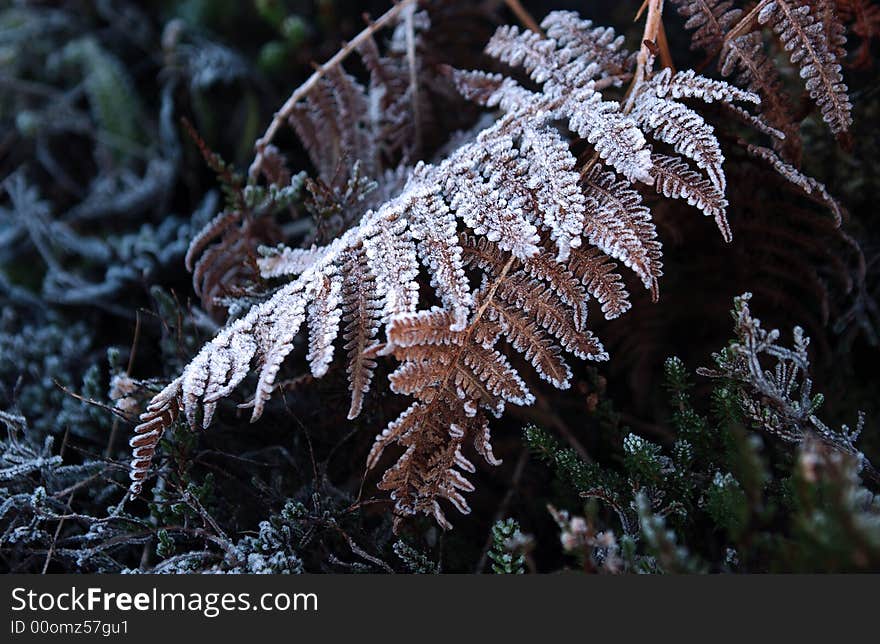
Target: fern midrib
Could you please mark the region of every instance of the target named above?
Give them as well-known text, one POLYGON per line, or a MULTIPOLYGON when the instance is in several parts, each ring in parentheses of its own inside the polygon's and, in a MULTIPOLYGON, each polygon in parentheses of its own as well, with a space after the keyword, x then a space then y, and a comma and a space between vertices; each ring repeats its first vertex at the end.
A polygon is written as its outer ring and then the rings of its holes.
POLYGON ((449 380, 459 367, 461 359, 467 348, 482 318, 485 314, 492 303, 497 289, 506 278, 517 258, 511 255, 497 278, 488 292, 485 300, 475 314, 472 322, 468 327, 455 355, 441 381, 441 387, 445 389, 447 388, 449 380))

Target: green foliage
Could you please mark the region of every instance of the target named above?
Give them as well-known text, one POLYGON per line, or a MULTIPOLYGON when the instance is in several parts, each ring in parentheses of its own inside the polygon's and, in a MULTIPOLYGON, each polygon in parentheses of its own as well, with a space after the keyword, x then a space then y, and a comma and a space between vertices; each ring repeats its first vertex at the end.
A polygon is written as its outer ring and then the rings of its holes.
POLYGON ((557 440, 547 431, 534 425, 529 425, 523 431, 523 438, 528 448, 541 460, 553 466, 559 478, 579 494, 594 488, 607 486, 614 483, 614 475, 601 469, 595 465, 584 462, 573 448, 562 448, 557 440))
MULTIPOLYGON (((524 432, 526 441, 540 461, 553 466, 559 480, 582 497, 599 501, 611 514, 598 514, 599 523, 621 533, 620 554, 627 571, 676 573, 708 571, 829 571, 872 570, 880 553, 880 500, 865 487, 858 473, 864 459, 853 454, 848 434, 807 433, 792 451, 785 451, 786 440, 766 445, 759 434, 768 418, 777 428, 779 404, 764 390, 749 383, 746 375, 716 380, 712 389, 695 399, 696 389, 682 361, 672 357, 664 364, 672 435, 669 449, 630 432, 617 447, 617 457, 604 467, 586 463, 545 431, 531 425, 524 432), (717 541, 706 542, 706 534, 712 534, 717 541)), ((814 415, 823 397, 816 393, 805 406, 815 427, 825 427, 814 415)), ((727 348, 715 360, 727 366, 735 357, 727 348)), ((749 313, 738 304, 734 318, 742 322, 749 313)), ((780 346, 774 354, 786 360, 793 355, 780 346)), ((563 537, 572 530, 563 526, 563 537)))
POLYGON ((519 525, 514 519, 497 520, 492 528, 492 545, 488 555, 492 562, 492 571, 497 574, 523 574, 525 570, 525 556, 518 551, 517 543, 522 537, 519 525))
POLYGON ((397 540, 393 546, 393 550, 396 556, 402 561, 408 572, 416 574, 436 574, 440 572, 439 564, 433 561, 430 557, 420 550, 412 546, 403 540, 397 540))
POLYGON ((745 494, 738 482, 730 473, 723 474, 716 472, 710 488, 706 494, 705 505, 706 510, 714 522, 719 528, 723 529, 735 540, 739 538, 746 526, 749 510, 745 494))
POLYGON ((129 152, 133 143, 142 142, 144 136, 141 126, 143 119, 143 112, 131 79, 118 59, 107 53, 93 37, 85 37, 68 43, 61 52, 58 64, 78 66, 83 77, 91 108, 99 126, 109 139, 109 144, 118 151, 129 152))
POLYGON ((259 14, 274 30, 276 34, 276 38, 263 44, 260 50, 258 61, 260 68, 266 72, 277 73, 294 57, 312 35, 312 28, 304 17, 296 13, 289 13, 286 3, 280 0, 255 0, 255 5, 259 14))

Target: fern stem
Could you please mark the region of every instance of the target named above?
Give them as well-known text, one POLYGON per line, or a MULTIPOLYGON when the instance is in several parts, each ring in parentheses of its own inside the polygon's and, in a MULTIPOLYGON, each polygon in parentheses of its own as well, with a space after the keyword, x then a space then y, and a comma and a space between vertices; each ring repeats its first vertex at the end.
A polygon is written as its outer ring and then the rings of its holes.
POLYGON ((538 24, 528 11, 523 6, 519 0, 505 0, 505 3, 512 12, 523 25, 532 31, 539 34, 544 34, 538 24))
POLYGON ((648 43, 658 44, 660 31, 662 27, 662 17, 664 0, 647 0, 647 18, 637 59, 637 67, 627 94, 628 98, 624 111, 627 113, 632 110, 637 93, 637 88, 646 78, 648 64, 654 54, 648 43))
POLYGON ((725 34, 724 41, 728 42, 751 31, 761 10, 771 1, 769 0, 761 0, 758 4, 741 19, 732 29, 725 34))

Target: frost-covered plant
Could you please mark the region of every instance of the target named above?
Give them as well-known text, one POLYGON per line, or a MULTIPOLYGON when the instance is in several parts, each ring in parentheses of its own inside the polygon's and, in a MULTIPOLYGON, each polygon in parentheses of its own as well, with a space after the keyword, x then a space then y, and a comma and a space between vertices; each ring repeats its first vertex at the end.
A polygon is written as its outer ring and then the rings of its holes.
POLYGON ((525 556, 522 551, 527 539, 522 533, 516 521, 512 519, 497 520, 492 527, 492 544, 488 556, 491 560, 492 571, 497 574, 523 574, 525 570, 525 556))
MULTIPOLYGON (((98 305, 119 316, 128 317, 130 312, 118 304, 128 288, 145 281, 155 279, 155 275, 180 261, 187 249, 193 234, 193 225, 175 216, 168 216, 157 225, 145 223, 129 232, 103 238, 80 234, 64 221, 53 218, 51 204, 41 198, 36 188, 28 183, 24 172, 20 171, 6 178, 2 185, 9 198, 10 208, 0 207, 0 258, 11 263, 36 250, 46 269, 42 282, 42 295, 49 302, 61 305, 98 305)), ((193 217, 196 228, 206 222, 210 213, 216 208, 216 193, 209 192, 193 217)))
POLYGON ((423 552, 403 540, 399 540, 393 544, 393 550, 395 554, 404 564, 408 572, 418 574, 436 574, 440 572, 440 566, 423 552))
POLYGON ((851 430, 845 425, 838 431, 827 426, 816 414, 825 400, 821 393, 813 394, 808 351, 809 339, 800 327, 795 327, 793 334, 793 347, 789 348, 779 345, 780 331, 763 329, 759 320, 752 317, 748 303, 752 295, 747 293, 736 298, 733 312, 736 338, 726 349, 714 355, 716 369, 703 368, 698 371, 701 375, 724 380, 730 387, 742 391, 740 398, 743 413, 758 428, 786 442, 798 444, 809 438, 817 439, 854 457, 864 470, 864 474, 876 482, 880 481, 880 476, 855 444, 864 426, 864 416, 860 414, 855 429, 851 430))
MULTIPOLYGON (((592 551, 598 534, 620 534, 615 543, 623 572, 802 571, 871 570, 880 558, 880 525, 877 497, 862 481, 869 478, 864 458, 834 431, 820 431, 808 422, 794 440, 768 430, 767 419, 777 419, 769 427, 780 427, 780 392, 753 387, 750 370, 733 371, 723 378, 710 371, 716 385, 704 403, 696 398, 688 371, 679 358, 668 358, 665 367, 671 412, 668 447, 633 433, 626 433, 613 456, 614 466, 588 463, 541 428, 528 427, 523 436, 537 458, 552 466, 566 495, 555 499, 553 504, 583 504, 583 520, 553 509, 566 548, 581 549, 580 566, 590 572, 596 570, 592 551), (708 530, 718 539, 709 547, 704 542, 708 530), (764 442, 762 436, 780 440, 764 442)), ((745 335, 754 336, 760 327, 748 312, 747 299, 736 299, 737 338, 715 359, 732 360, 737 351, 744 351, 745 335)), ((790 363, 792 350, 775 345, 775 337, 764 335, 773 357, 790 363)), ((800 376, 808 378, 804 354, 798 359, 800 376)), ((775 378, 774 374, 762 371, 762 377, 775 378)))
POLYGON ((303 533, 297 522, 307 514, 305 508, 300 504, 288 502, 279 514, 260 523, 257 536, 246 536, 235 544, 233 548, 226 552, 223 563, 217 569, 230 573, 259 574, 297 574, 303 572, 303 563, 293 548, 298 533, 301 537, 303 533))
MULTIPOLYGON (((42 549, 51 553, 45 558, 44 571, 53 554, 81 563, 86 557, 87 549, 73 554, 59 543, 69 536, 61 531, 65 517, 71 513, 69 505, 72 491, 81 485, 82 480, 95 480, 106 473, 107 464, 97 460, 88 460, 76 465, 64 464, 61 456, 53 453, 54 439, 48 435, 40 442, 38 438, 40 433, 29 427, 24 417, 0 410, 0 422, 5 428, 0 447, 0 527, 0 551, 5 552, 4 558, 12 559, 42 549)), ((84 515, 73 516, 72 520, 89 527, 100 523, 101 519, 84 515)), ((95 495, 107 499, 107 487, 95 486, 95 495)))
POLYGON ((609 574, 618 574, 624 571, 624 562, 620 556, 620 546, 617 538, 613 531, 596 531, 589 521, 580 516, 571 516, 566 510, 559 510, 549 504, 548 510, 556 522, 560 532, 560 540, 562 548, 565 553, 576 557, 582 570, 589 573, 599 572, 609 574))
MULTIPOLYGON (((547 29, 518 14, 539 36, 505 27, 492 40, 492 63, 478 51, 499 25, 498 2, 406 0, 355 36, 368 2, 151 3, 88 1, 14 4, 0 8, 0 408, 0 565, 2 571, 184 573, 492 570, 492 551, 532 572, 571 567, 589 572, 878 570, 877 499, 859 480, 869 472, 860 460, 805 431, 798 443, 778 440, 751 419, 749 386, 725 378, 691 387, 683 363, 669 361, 669 410, 656 379, 663 357, 673 350, 703 356, 716 346, 728 294, 750 289, 767 315, 786 314, 809 330, 813 377, 830 398, 815 414, 831 429, 854 408, 871 409, 877 387, 862 337, 848 331, 846 347, 823 331, 839 314, 839 299, 857 298, 849 320, 868 328, 876 314, 877 256, 870 198, 877 193, 870 75, 852 74, 855 124, 847 125, 845 92, 836 84, 843 47, 837 12, 856 37, 849 63, 870 64, 873 5, 860 1, 646 2, 648 28, 631 55, 613 31, 582 25, 569 33, 561 13, 547 29), (441 176, 445 161, 478 153, 481 147, 498 156, 470 166, 472 182, 437 188, 452 213, 471 304, 455 305, 427 254, 429 240, 413 238, 419 295, 412 320, 384 314, 384 294, 365 299, 361 319, 378 319, 376 333, 344 338, 360 321, 342 319, 324 381, 302 371, 310 342, 302 331, 276 378, 257 431, 243 431, 250 409, 218 408, 210 433, 192 432, 182 412, 162 436, 151 471, 155 478, 136 502, 122 504, 130 481, 122 435, 149 398, 182 372, 204 343, 287 287, 342 238, 357 238, 365 221, 406 193, 421 204, 416 178, 441 176), (510 404, 493 423, 496 468, 472 458, 489 410, 472 366, 486 347, 499 353, 535 400, 530 408, 510 404), (477 215, 498 215, 500 198, 465 220, 458 207, 484 183, 504 197, 540 238, 537 253, 524 259, 504 248, 496 219, 476 233, 477 215), (462 495, 475 515, 446 534, 434 519, 449 457, 478 490, 462 495), (392 453, 364 472, 372 435, 413 402, 427 407, 386 452, 406 447, 403 466, 389 469, 392 453), (674 95, 674 83, 712 74, 716 54, 722 76, 747 90, 737 102, 674 95), (609 135, 637 131, 650 151, 650 178, 632 181, 622 171, 639 152, 610 161, 609 135), (340 39, 349 43, 291 97, 258 144, 251 175, 238 174, 278 94, 335 52, 340 39), (648 242, 663 238, 663 304, 651 307, 637 286, 649 269, 661 276, 648 242), (342 422, 350 405, 346 368, 373 378, 353 428, 342 422), (574 361, 560 334, 610 353, 611 365, 574 361), (416 489, 400 507, 417 511, 392 537, 392 509, 402 483, 416 489), (851 128, 857 153, 833 152, 822 109, 844 143, 851 128), (496 545, 491 530, 497 517, 514 517, 520 530, 496 545), (602 71, 572 89, 566 75, 593 61, 602 71), (681 28, 708 39, 698 54, 684 52, 681 28), (398 346, 425 332, 454 343, 398 346), (552 115, 526 118, 517 96, 552 115), (261 51, 252 34, 266 32, 267 23, 278 33, 261 51), (787 179, 819 207, 779 189, 787 179), (522 422, 540 423, 526 432, 527 453, 515 434, 522 422), (690 204, 716 221, 722 233, 687 211, 690 204), (372 491, 387 468, 391 495, 372 491), (766 165, 780 174, 753 190, 766 165), (219 177, 219 194, 195 147, 219 177), (846 222, 837 231, 822 207, 846 222), (773 32, 790 8, 791 27, 773 32), (498 133, 511 134, 510 146, 496 146, 498 133), (844 195, 849 217, 829 193, 844 195), (608 126, 598 133, 585 115, 608 126), (506 181, 489 181, 501 167, 506 181)), ((338 267, 343 301, 362 277, 371 293, 377 257, 338 267)), ((627 25, 641 3, 592 3, 588 10, 603 24, 627 25)), ((432 218, 404 213, 391 237, 406 237, 432 218)), ((274 308, 271 332, 252 337, 259 344, 274 340, 284 308, 274 308)), ((874 454, 873 433, 864 431, 857 451, 874 454)), ((263 364, 250 364, 253 387, 263 364)))
MULTIPOLYGON (((461 94, 481 105, 501 110, 497 118, 433 162, 410 165, 412 151, 389 139, 384 120, 395 113, 417 133, 421 112, 415 27, 427 24, 412 2, 402 2, 375 23, 292 95, 259 142, 249 178, 272 180, 283 160, 271 141, 286 119, 295 127, 325 183, 347 181, 356 167, 386 186, 341 235, 324 246, 282 249, 257 261, 263 277, 285 281, 271 297, 229 323, 147 407, 133 438, 132 495, 140 493, 161 435, 182 410, 191 427, 209 427, 220 400, 230 395, 253 369, 257 374, 251 420, 262 416, 284 359, 294 350, 300 327, 308 325, 307 359, 316 378, 329 371, 338 339, 347 353, 352 419, 360 413, 379 357, 392 355, 401 365, 389 376, 391 390, 416 400, 377 436, 367 466, 376 468, 386 447, 398 444, 405 452, 378 485, 392 494, 398 518, 428 513, 444 528, 450 528, 441 501, 469 513, 464 494, 474 488, 464 475, 476 469, 461 451, 467 439, 490 464, 497 464, 489 443, 488 416, 500 416, 507 405, 529 406, 535 398, 508 354, 521 353, 542 379, 561 389, 569 387, 572 372, 562 353, 589 360, 607 360, 607 351, 587 327, 588 300, 594 299, 607 319, 616 318, 631 307, 615 262, 628 266, 656 299, 662 270, 660 241, 638 188, 651 185, 663 197, 683 199, 714 218, 724 238, 730 240, 722 148, 713 128, 691 104, 725 105, 762 132, 774 134, 743 107, 761 100, 752 92, 687 71, 654 70, 654 48, 646 44, 632 55, 611 29, 596 27, 572 12, 552 12, 543 20, 541 34, 502 26, 490 40, 485 53, 529 75, 534 90, 510 76, 448 69, 445 73, 461 94), (368 88, 341 70, 342 58, 357 49, 371 74, 368 88), (372 33, 400 18, 387 58, 380 57, 372 33), (592 152, 588 163, 578 162, 563 124, 592 152), (421 272, 427 273, 430 289, 419 286, 421 272), (389 156, 400 164, 381 171, 389 156), (629 84, 625 96, 614 90, 629 84)), ((765 148, 759 148, 789 180, 834 205, 827 192, 765 148)), ((658 3, 651 3, 645 41, 657 38, 658 3)))

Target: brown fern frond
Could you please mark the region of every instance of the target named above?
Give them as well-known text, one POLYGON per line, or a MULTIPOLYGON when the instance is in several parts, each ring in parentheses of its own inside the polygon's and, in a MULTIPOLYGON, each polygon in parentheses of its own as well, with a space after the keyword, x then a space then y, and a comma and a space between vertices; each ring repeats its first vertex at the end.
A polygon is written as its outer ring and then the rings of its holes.
POLYGON ((743 18, 743 11, 728 0, 671 0, 678 8, 678 13, 686 19, 685 27, 693 31, 691 48, 704 51, 712 57, 720 53, 718 66, 723 76, 729 76, 736 71, 738 83, 761 96, 761 110, 767 122, 774 128, 784 134, 784 147, 788 157, 797 160, 800 155, 800 137, 797 125, 793 119, 793 105, 788 95, 784 92, 778 70, 766 54, 760 34, 748 32, 729 37, 730 33, 738 26, 743 18))
POLYGON ((804 174, 783 160, 773 151, 764 147, 747 144, 746 148, 749 154, 766 162, 778 172, 781 176, 801 190, 812 199, 826 206, 831 212, 837 225, 840 225, 843 218, 843 207, 828 192, 824 184, 804 174))
POLYGON ((655 187, 660 194, 673 199, 679 198, 698 208, 707 216, 713 217, 726 242, 731 242, 732 234, 726 215, 728 203, 723 194, 718 187, 689 168, 688 164, 673 157, 658 154, 653 156, 654 166, 652 171, 655 181, 655 187))
POLYGON ((608 356, 601 344, 590 331, 579 332, 576 327, 574 313, 555 294, 550 287, 524 273, 515 273, 508 279, 501 281, 497 288, 497 297, 510 305, 518 307, 529 313, 538 324, 557 339, 564 349, 579 358, 602 361, 607 360, 608 356))
POLYGON ((726 34, 739 22, 743 14, 743 10, 735 6, 731 0, 671 0, 672 3, 678 6, 678 13, 686 19, 685 28, 694 32, 691 39, 693 49, 700 49, 710 52, 721 48, 726 34))
POLYGON ((176 421, 180 410, 180 403, 178 395, 179 381, 174 381, 167 386, 152 399, 144 412, 140 416, 140 422, 134 429, 134 436, 129 440, 129 444, 132 449, 132 458, 130 466, 130 495, 134 497, 140 494, 144 480, 148 477, 150 468, 155 454, 156 447, 167 429, 176 421))
POLYGON ((841 73, 840 42, 828 42, 829 31, 835 40, 840 35, 834 33, 837 28, 834 24, 828 28, 813 14, 809 3, 790 0, 773 0, 765 5, 758 14, 758 23, 770 25, 789 54, 792 64, 796 65, 811 97, 819 108, 823 119, 835 135, 842 137, 847 133, 852 123, 852 108, 841 73))
POLYGON ((850 66, 857 68, 870 68, 873 64, 873 57, 871 51, 871 47, 874 41, 880 37, 880 7, 869 0, 836 0, 836 4, 841 17, 849 26, 851 33, 859 37, 861 41, 850 66))
POLYGON ((843 63, 847 56, 846 46, 847 42, 846 29, 837 6, 837 0, 809 0, 812 13, 816 16, 817 22, 823 26, 824 38, 830 53, 837 62, 843 63))
POLYGON ((240 213, 233 211, 223 211, 218 214, 199 231, 190 243, 185 256, 185 265, 187 270, 191 272, 194 270, 194 266, 196 259, 209 245, 215 241, 232 226, 238 222, 240 217, 240 213))
POLYGON ((507 342, 530 362, 540 377, 560 389, 568 388, 572 372, 562 356, 562 350, 544 328, 540 326, 528 312, 506 303, 489 307, 488 313, 489 319, 498 322, 507 342))
POLYGON ((617 265, 604 254, 596 248, 582 247, 573 252, 567 268, 578 278, 584 286, 588 294, 596 299, 599 303, 606 319, 614 319, 627 312, 632 307, 622 277, 616 271, 617 265))
POLYGON ((390 492, 395 501, 395 528, 401 518, 421 514, 432 516, 443 529, 451 529, 452 525, 445 517, 440 501, 445 499, 464 515, 471 511, 462 493, 473 491, 474 487, 461 472, 475 472, 474 465, 461 454, 463 438, 477 427, 477 418, 468 416, 461 411, 459 404, 446 405, 442 403, 426 404, 416 402, 378 438, 368 463, 376 465, 385 445, 395 442, 404 447, 405 451, 396 464, 386 471, 378 487, 390 492))
POLYGON ((348 353, 348 361, 347 370, 352 398, 347 418, 352 419, 358 416, 363 404, 363 398, 370 388, 376 363, 374 358, 369 355, 369 350, 375 346, 375 341, 381 322, 382 303, 377 297, 375 291, 375 277, 370 273, 365 260, 365 252, 361 246, 352 251, 342 270, 344 277, 342 293, 344 331, 345 349, 348 353))
POLYGON ((570 307, 574 312, 574 322, 578 331, 583 330, 587 322, 587 306, 588 296, 581 282, 569 269, 566 263, 561 262, 553 258, 552 250, 548 249, 544 253, 539 253, 522 262, 522 268, 525 273, 546 283, 566 306, 570 307))
POLYGON ((650 212, 642 203, 641 195, 626 182, 597 165, 583 179, 589 215, 584 233, 590 243, 636 272, 646 288, 650 289, 654 297, 658 297, 659 279, 662 275, 662 245, 656 238, 656 230, 650 216, 650 212))

